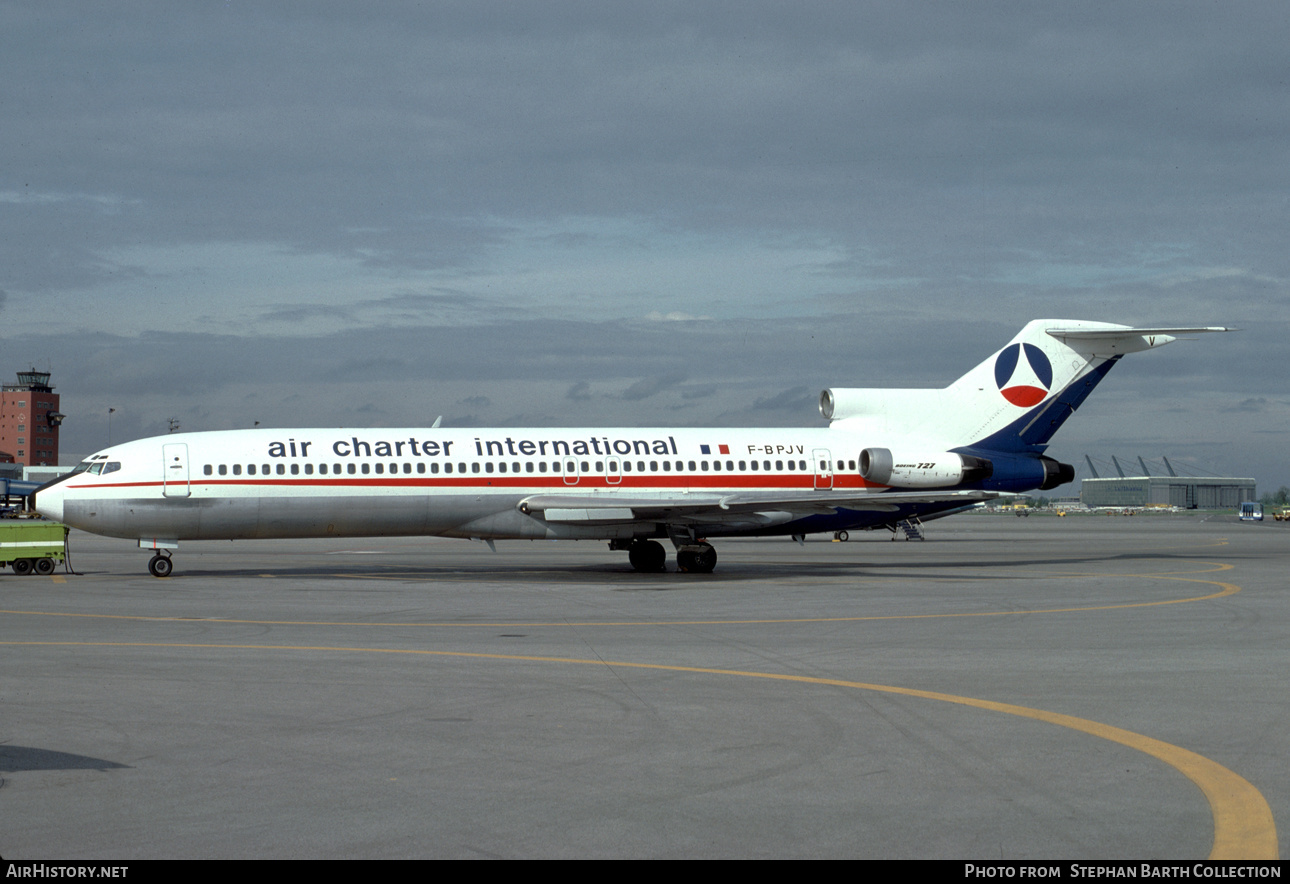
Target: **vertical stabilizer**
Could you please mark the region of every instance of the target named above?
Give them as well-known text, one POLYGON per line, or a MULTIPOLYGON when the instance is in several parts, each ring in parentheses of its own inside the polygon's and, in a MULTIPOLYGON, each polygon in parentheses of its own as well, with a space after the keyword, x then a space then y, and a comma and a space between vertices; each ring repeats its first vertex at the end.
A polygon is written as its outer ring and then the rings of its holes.
POLYGON ((1124 354, 1156 348, 1175 340, 1177 335, 1228 330, 1224 328, 1137 328, 1100 322, 1046 319, 1029 322, 1010 342, 944 390, 881 390, 831 389, 822 394, 821 411, 842 429, 872 432, 885 439, 915 441, 948 450, 960 448, 1042 454, 1052 436, 1124 354))

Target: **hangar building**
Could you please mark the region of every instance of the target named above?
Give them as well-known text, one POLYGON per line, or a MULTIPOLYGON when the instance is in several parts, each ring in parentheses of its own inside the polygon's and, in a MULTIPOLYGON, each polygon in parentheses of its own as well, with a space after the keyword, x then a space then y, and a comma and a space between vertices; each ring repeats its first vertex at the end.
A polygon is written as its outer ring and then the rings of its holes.
POLYGON ((1178 476, 1157 477, 1144 476, 1139 477, 1083 479, 1080 496, 1082 504, 1089 507, 1139 507, 1151 505, 1206 509, 1229 509, 1238 507, 1242 501, 1257 500, 1255 478, 1184 477, 1178 476))

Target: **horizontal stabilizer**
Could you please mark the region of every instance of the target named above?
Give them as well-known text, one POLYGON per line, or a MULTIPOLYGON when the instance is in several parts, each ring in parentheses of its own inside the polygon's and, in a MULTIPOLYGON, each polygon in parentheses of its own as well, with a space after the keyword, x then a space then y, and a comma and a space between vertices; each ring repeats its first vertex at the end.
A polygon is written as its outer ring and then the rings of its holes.
POLYGON ((1059 327, 1045 328, 1047 334, 1078 350, 1089 349, 1088 345, 1100 352, 1118 354, 1142 351, 1163 345, 1177 340, 1178 336, 1218 332, 1225 332, 1235 330, 1225 327, 1149 327, 1141 328, 1121 327, 1117 328, 1059 327))

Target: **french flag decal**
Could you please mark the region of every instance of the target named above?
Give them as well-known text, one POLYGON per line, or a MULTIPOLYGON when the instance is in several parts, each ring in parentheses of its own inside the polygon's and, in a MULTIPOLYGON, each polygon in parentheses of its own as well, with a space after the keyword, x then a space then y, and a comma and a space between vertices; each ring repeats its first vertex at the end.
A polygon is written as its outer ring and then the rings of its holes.
MULTIPOLYGON (((729 446, 725 444, 720 444, 717 446, 719 454, 726 455, 730 454, 729 446)), ((704 444, 699 446, 702 454, 707 455, 712 454, 711 445, 704 444)))

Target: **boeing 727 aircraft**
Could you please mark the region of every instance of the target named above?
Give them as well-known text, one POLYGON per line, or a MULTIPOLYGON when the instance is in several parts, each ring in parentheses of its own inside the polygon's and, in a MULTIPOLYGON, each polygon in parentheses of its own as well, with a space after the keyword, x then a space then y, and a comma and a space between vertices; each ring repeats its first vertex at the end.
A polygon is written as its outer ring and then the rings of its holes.
POLYGON ((172 573, 171 552, 182 540, 430 535, 482 539, 601 539, 626 552, 637 571, 663 571, 667 556, 659 538, 672 541, 680 571, 710 573, 718 558, 708 539, 722 536, 794 535, 896 526, 899 521, 944 516, 1006 492, 1048 490, 1073 480, 1074 468, 1043 455, 1053 434, 1124 354, 1162 346, 1181 334, 1227 331, 1223 328, 1136 328, 1089 321, 1035 320, 1000 350, 945 389, 828 389, 821 394, 820 409, 829 426, 813 429, 479 429, 241 430, 168 435, 111 446, 36 491, 34 507, 44 516, 93 533, 132 539, 154 552, 148 568, 158 578, 172 573))

